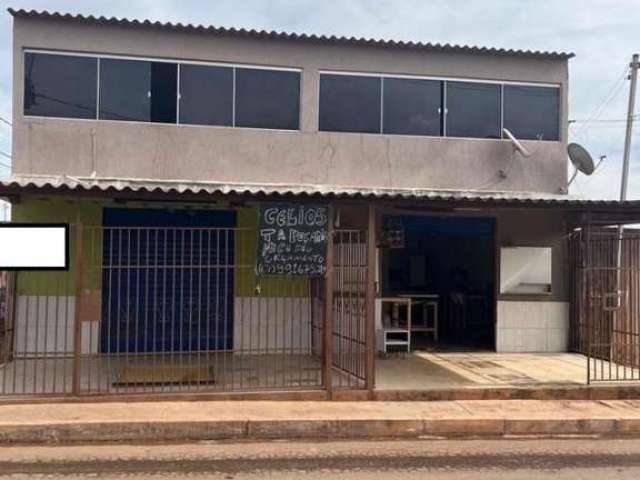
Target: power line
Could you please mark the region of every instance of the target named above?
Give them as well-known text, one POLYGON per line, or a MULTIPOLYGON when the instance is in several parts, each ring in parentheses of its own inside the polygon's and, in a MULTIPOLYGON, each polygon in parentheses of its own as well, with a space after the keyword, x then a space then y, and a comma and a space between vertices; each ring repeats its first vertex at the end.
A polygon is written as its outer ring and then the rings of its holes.
MULTIPOLYGON (((624 122, 617 122, 615 123, 610 123, 594 124, 590 125, 589 130, 602 129, 620 129, 624 126, 624 122)), ((586 135, 582 135, 583 139, 586 135)), ((589 132, 584 132, 587 133, 589 132)))
MULTIPOLYGON (((595 119, 590 121, 592 123, 624 123, 628 120, 626 119, 595 119)), ((572 124, 577 123, 585 123, 589 122, 589 120, 570 120, 571 125, 572 124)), ((639 117, 635 116, 632 118, 636 119, 639 117)))
MULTIPOLYGON (((7 158, 11 160, 12 158, 10 155, 2 151, 0 151, 0 155, 7 158)), ((11 167, 9 164, 2 162, 0 162, 0 166, 2 166, 11 169, 11 167)))
POLYGON ((4 123, 10 127, 12 127, 12 123, 6 119, 4 117, 0 116, 0 122, 4 123))
POLYGON ((576 132, 576 136, 580 135, 589 125, 601 115, 605 107, 615 98, 622 88, 628 73, 628 66, 625 67, 622 73, 616 80, 612 85, 607 95, 601 104, 597 107, 592 115, 581 125, 580 129, 576 132))
MULTIPOLYGON (((590 121, 597 122, 616 122, 620 121, 625 122, 627 121, 627 117, 622 118, 599 119, 590 120, 588 119, 571 119, 570 118, 569 123, 581 123, 590 121)), ((640 113, 632 115, 632 118, 637 119, 640 117, 640 113)))

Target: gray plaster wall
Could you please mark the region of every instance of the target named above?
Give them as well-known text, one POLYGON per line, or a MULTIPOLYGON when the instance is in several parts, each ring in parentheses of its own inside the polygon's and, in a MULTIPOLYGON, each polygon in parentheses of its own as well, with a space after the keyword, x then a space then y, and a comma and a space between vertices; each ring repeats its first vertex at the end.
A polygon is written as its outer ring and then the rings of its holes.
MULTIPOLYGON (((500 247, 548 247, 552 249, 552 272, 551 293, 546 295, 511 295, 499 294, 498 299, 504 301, 567 301, 569 296, 567 262, 567 235, 569 230, 567 214, 561 211, 537 210, 501 210, 496 217, 496 240, 499 259, 500 247)), ((496 284, 500 286, 500 273, 498 264, 496 279, 496 284)))
POLYGON ((206 34, 120 26, 94 25, 58 20, 14 18, 13 106, 13 172, 19 174, 41 174, 96 175, 100 177, 121 177, 241 182, 411 188, 456 189, 558 193, 566 184, 567 62, 562 60, 320 44, 301 41, 263 40, 223 37, 206 34), (182 60, 193 60, 301 68, 302 72, 300 131, 288 131, 153 124, 130 122, 28 118, 23 117, 23 51, 32 48, 182 60), (561 85, 561 142, 522 142, 534 154, 526 159, 515 153, 508 140, 466 139, 318 132, 318 83, 320 70, 330 70, 549 83, 561 85))

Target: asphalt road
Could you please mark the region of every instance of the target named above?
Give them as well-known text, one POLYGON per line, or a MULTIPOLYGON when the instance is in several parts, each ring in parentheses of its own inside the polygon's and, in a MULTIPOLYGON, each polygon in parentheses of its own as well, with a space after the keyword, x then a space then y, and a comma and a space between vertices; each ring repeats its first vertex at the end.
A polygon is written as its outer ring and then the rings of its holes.
POLYGON ((268 478, 309 480, 356 479, 406 480, 419 479, 527 479, 578 479, 583 480, 640 479, 640 440, 582 438, 560 439, 514 439, 501 440, 462 440, 458 441, 434 439, 358 442, 321 442, 203 443, 184 445, 100 445, 49 447, 14 446, 0 448, 0 478, 40 478, 57 479, 78 478, 123 479, 186 478, 191 479, 261 479, 268 478))

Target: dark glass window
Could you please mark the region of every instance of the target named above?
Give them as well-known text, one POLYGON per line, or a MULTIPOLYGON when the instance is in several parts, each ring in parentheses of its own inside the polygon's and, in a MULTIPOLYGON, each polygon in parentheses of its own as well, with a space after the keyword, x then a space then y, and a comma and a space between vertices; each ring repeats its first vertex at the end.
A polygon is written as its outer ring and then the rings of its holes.
POLYGON ((421 135, 441 135, 441 82, 432 80, 384 78, 383 89, 383 133, 392 134, 421 135))
POLYGON ((177 65, 171 63, 113 59, 100 59, 100 119, 143 121, 175 123, 176 115, 177 65))
POLYGON ((299 126, 300 106, 300 76, 299 72, 243 68, 236 68, 236 126, 247 127, 297 130, 299 126))
POLYGON ((97 72, 97 58, 31 53, 25 53, 24 98, 24 115, 30 115, 69 118, 96 118, 97 72))
POLYGON ((153 122, 176 123, 177 96, 177 65, 175 64, 160 62, 151 62, 151 109, 150 120, 153 122))
POLYGON ((179 122, 186 124, 215 125, 232 125, 233 105, 233 68, 182 64, 180 68, 180 99, 179 122))
POLYGON ((448 81, 446 85, 446 106, 447 110, 446 121, 446 135, 453 137, 491 138, 501 138, 501 85, 466 82, 454 82, 448 81))
POLYGON ((559 88, 504 85, 504 126, 512 132, 516 138, 527 139, 536 139, 557 141, 559 137, 559 88))
POLYGON ((150 62, 112 59, 101 59, 100 66, 100 110, 99 115, 100 119, 150 121, 150 75, 150 62))
POLYGON ((381 78, 362 76, 322 74, 320 78, 319 129, 325 131, 374 133, 380 133, 381 111, 381 78))

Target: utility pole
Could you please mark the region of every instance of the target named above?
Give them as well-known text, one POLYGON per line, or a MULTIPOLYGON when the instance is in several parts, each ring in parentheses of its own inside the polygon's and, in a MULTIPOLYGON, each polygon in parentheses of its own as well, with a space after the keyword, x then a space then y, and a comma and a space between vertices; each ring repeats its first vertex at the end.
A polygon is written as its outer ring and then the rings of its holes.
MULTIPOLYGON (((638 70, 640 67, 640 55, 636 53, 632 55, 632 59, 629 65, 630 69, 630 89, 627 118, 621 182, 620 197, 621 202, 627 200, 628 182, 631 146, 635 108, 635 101, 638 70)), ((621 278, 622 256, 622 251, 624 224, 618 225, 617 266, 617 305, 620 309, 622 300, 621 278)))
POLYGON ((632 60, 630 64, 630 89, 626 130, 623 159, 622 178, 621 183, 620 200, 625 201, 627 197, 629 166, 633 125, 635 110, 635 105, 636 89, 638 70, 640 67, 640 57, 637 53, 632 56, 632 60))

